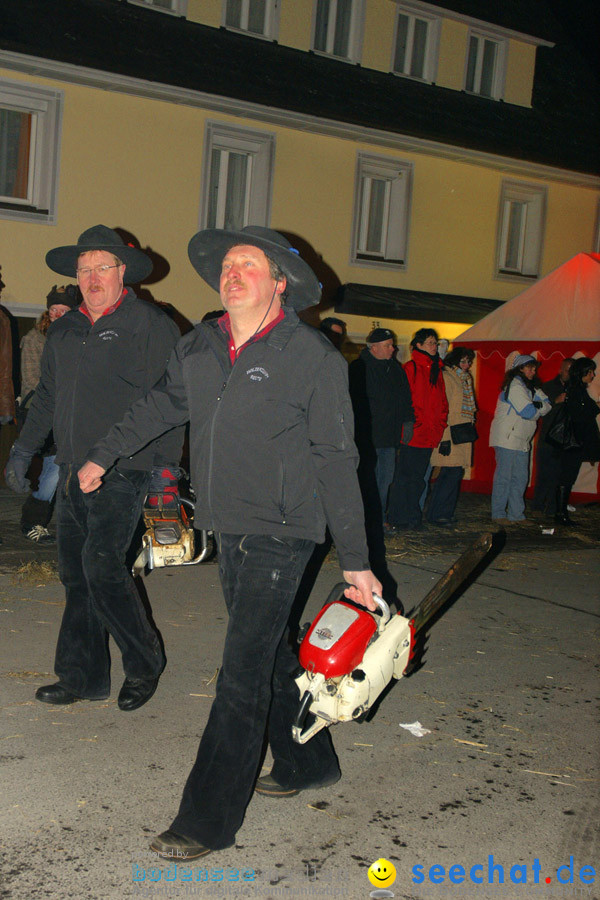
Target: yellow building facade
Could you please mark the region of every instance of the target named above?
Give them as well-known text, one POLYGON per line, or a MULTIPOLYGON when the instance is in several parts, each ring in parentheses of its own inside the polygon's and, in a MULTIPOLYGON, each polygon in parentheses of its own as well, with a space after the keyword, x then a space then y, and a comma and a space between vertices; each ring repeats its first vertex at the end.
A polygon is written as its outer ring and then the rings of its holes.
MULTIPOLYGON (((4 88, 26 97, 31 90, 55 92, 60 109, 56 140, 55 197, 47 218, 20 216, 10 204, 0 207, 2 302, 16 317, 34 317, 45 306, 45 297, 57 278, 43 262, 49 248, 74 242, 82 231, 96 222, 124 229, 158 257, 160 278, 143 287, 158 301, 170 303, 194 323, 219 304, 218 297, 201 282, 187 259, 187 242, 195 231, 209 223, 211 194, 223 194, 218 172, 234 181, 236 158, 248 153, 256 183, 246 198, 246 222, 258 208, 261 223, 296 236, 323 280, 325 300, 320 315, 332 314, 337 288, 354 283, 443 295, 506 300, 577 253, 596 249, 600 179, 594 174, 389 129, 384 119, 375 127, 284 108, 182 86, 101 69, 0 49, 0 110, 4 88), (393 253, 380 252, 376 231, 380 218, 393 253), (522 242, 520 263, 512 243, 517 232, 522 242), (528 221, 515 226, 514 216, 527 213, 528 221)), ((485 24, 425 3, 398 4, 389 0, 368 0, 357 4, 356 44, 361 67, 397 82, 413 82, 414 76, 392 73, 401 13, 409 23, 435 21, 435 52, 430 89, 464 94, 471 48, 486 40, 485 24)), ((538 46, 551 43, 495 25, 491 31, 502 44, 501 99, 487 98, 482 103, 530 108, 538 46)), ((168 12, 141 1, 130 5, 146 28, 172 25, 174 16, 221 36, 228 7, 220 0, 189 0, 168 12)), ((312 0, 270 3, 279 46, 313 57, 316 11, 312 0)), ((375 321, 393 329, 404 344, 423 320, 341 313, 354 340, 362 341, 375 321)), ((450 341, 466 324, 452 322, 450 313, 437 326, 450 341)), ((259 55, 266 38, 230 28, 259 55)))

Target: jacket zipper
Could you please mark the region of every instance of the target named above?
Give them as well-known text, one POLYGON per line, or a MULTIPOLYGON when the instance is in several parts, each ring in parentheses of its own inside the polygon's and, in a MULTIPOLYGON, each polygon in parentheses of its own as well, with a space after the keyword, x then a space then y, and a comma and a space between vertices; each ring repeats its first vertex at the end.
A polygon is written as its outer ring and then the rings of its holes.
POLYGON ((280 511, 282 518, 282 524, 286 525, 285 498, 285 481, 286 477, 285 462, 283 459, 280 461, 281 481, 280 511))
POLYGON ((209 448, 209 454, 207 480, 207 496, 211 522, 215 525, 212 504, 212 473, 214 454, 214 438, 216 421, 219 413, 221 401, 228 382, 226 380, 222 385, 219 396, 217 396, 217 405, 211 421, 209 448))
MULTIPOLYGON (((75 412, 76 389, 81 362, 85 351, 81 349, 80 355, 77 364, 76 372, 73 381, 73 386, 71 410, 70 434, 71 456, 72 461, 76 461, 73 436, 75 412)), ((87 341, 90 331, 84 337, 81 346, 83 348, 87 346, 87 341)))

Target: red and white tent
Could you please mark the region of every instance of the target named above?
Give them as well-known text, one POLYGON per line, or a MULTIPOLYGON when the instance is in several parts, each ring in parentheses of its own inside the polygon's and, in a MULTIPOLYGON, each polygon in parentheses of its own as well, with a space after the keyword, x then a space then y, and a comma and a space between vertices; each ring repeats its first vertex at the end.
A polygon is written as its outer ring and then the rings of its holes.
MULTIPOLYGON (((488 315, 454 339, 453 344, 470 347, 478 353, 474 372, 479 411, 477 423, 479 438, 475 445, 474 462, 470 479, 463 481, 465 490, 490 493, 495 463, 493 449, 488 446, 489 430, 502 380, 510 357, 517 352, 531 354, 542 362, 538 376, 546 382, 557 374, 562 360, 568 357, 588 356, 596 360, 597 377, 590 387, 590 393, 596 400, 600 395, 600 254, 580 253, 488 315)), ((599 465, 584 463, 574 489, 577 500, 599 499, 600 494, 599 465)))

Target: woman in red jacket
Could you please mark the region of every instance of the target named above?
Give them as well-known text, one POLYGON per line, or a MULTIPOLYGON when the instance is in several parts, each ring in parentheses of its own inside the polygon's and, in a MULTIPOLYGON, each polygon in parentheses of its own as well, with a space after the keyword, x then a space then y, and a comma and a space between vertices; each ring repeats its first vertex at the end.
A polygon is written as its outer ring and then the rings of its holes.
POLYGON ((410 386, 415 418, 412 438, 407 444, 402 443, 398 451, 394 478, 390 491, 388 506, 389 525, 395 528, 422 528, 422 513, 419 502, 424 486, 424 478, 433 448, 439 446, 447 424, 448 406, 442 372, 443 364, 438 354, 438 336, 434 329, 422 328, 417 331, 411 343, 411 359, 404 367, 410 386))

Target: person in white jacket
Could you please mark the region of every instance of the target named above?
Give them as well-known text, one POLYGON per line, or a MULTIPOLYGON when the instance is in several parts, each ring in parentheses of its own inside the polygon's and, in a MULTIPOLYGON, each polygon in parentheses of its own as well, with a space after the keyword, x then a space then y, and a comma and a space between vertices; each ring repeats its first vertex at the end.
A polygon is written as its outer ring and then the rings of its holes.
POLYGON ((531 355, 519 355, 515 359, 510 370, 506 373, 501 389, 490 431, 490 446, 494 447, 496 462, 492 493, 492 520, 502 523, 524 521, 524 494, 529 478, 529 457, 532 439, 535 433, 538 419, 550 411, 551 403, 541 389, 537 373, 539 363, 531 355))

